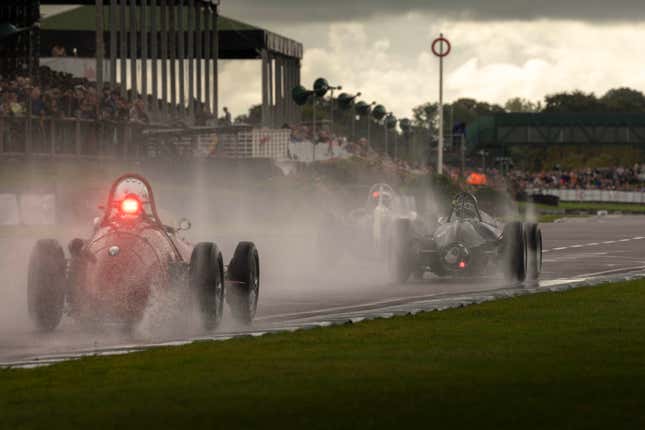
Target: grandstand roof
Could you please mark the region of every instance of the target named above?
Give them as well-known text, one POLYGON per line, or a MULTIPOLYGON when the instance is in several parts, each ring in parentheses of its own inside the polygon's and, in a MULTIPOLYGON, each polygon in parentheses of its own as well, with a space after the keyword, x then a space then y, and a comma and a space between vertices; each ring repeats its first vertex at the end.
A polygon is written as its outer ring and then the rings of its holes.
MULTIPOLYGON (((303 48, 301 43, 253 25, 225 17, 218 16, 220 59, 259 59, 261 51, 265 49, 271 53, 298 59, 302 58, 303 48)), ((71 10, 43 18, 41 22, 41 54, 46 56, 54 43, 72 43, 78 50, 78 55, 82 57, 93 57, 95 50, 94 37, 87 37, 96 30, 96 6, 80 6, 71 10)), ((105 29, 109 28, 109 6, 104 6, 105 29)), ((53 2, 41 1, 42 4, 70 4, 66 2, 53 2)), ((92 3, 75 1, 75 3, 92 3)), ((129 13, 129 7, 126 12, 127 17, 129 13)), ((188 17, 184 16, 186 23, 188 17)), ((106 43, 110 42, 106 37, 106 43)))

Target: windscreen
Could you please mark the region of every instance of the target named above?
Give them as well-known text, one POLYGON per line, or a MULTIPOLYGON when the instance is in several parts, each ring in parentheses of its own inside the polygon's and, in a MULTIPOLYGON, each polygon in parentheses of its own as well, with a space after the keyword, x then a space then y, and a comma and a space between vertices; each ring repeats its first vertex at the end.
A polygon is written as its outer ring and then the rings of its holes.
POLYGON ((146 183, 135 177, 127 177, 121 179, 114 188, 109 207, 109 217, 112 218, 123 215, 123 202, 129 199, 135 199, 141 207, 140 212, 143 217, 154 220, 153 204, 150 191, 146 183))

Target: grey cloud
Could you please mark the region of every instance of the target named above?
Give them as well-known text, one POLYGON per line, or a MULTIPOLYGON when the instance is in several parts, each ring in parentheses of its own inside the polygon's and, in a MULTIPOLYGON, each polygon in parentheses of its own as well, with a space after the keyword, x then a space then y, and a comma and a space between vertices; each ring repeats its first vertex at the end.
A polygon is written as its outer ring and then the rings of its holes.
POLYGON ((286 23, 324 22, 350 20, 360 20, 382 15, 389 15, 416 12, 431 14, 435 17, 445 17, 450 19, 477 20, 525 20, 548 19, 566 19, 597 22, 610 22, 614 21, 633 22, 645 20, 645 6, 642 0, 463 0, 315 0, 222 0, 222 14, 259 23, 273 22, 286 23))

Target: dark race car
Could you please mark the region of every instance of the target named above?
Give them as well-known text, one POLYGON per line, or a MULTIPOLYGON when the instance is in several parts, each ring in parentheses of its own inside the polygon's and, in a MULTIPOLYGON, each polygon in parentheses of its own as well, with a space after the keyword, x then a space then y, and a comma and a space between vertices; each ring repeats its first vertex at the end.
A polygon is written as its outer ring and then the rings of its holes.
POLYGON ((436 228, 429 232, 424 232, 424 226, 404 219, 396 220, 392 235, 390 239, 388 265, 392 282, 403 283, 413 274, 420 278, 427 272, 431 272, 441 277, 468 277, 483 276, 492 272, 501 271, 509 282, 521 283, 528 279, 534 281, 538 279, 542 268, 542 237, 540 227, 534 223, 511 222, 502 224, 481 210, 475 197, 468 193, 460 193, 453 199, 450 216, 440 219, 436 228))
POLYGON ((38 328, 49 332, 57 327, 65 310, 74 318, 83 322, 113 322, 132 327, 140 321, 149 305, 152 295, 178 289, 187 304, 198 308, 206 330, 215 329, 221 320, 225 297, 233 315, 240 322, 251 323, 256 313, 260 282, 260 271, 258 251, 252 242, 239 242, 226 272, 222 254, 215 243, 203 242, 194 246, 177 234, 190 228, 190 223, 184 219, 177 228, 164 225, 158 214, 152 189, 146 179, 136 174, 126 174, 117 179, 112 185, 102 217, 96 220, 93 234, 88 240, 74 239, 68 244, 69 259, 57 240, 45 239, 37 242, 30 258, 28 277, 28 307, 30 315, 38 328))

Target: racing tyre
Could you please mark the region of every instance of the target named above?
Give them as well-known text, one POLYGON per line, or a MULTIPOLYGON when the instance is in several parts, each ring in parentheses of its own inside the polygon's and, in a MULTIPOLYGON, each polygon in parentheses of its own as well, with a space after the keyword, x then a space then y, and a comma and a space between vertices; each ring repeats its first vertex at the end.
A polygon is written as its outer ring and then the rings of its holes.
POLYGON ((260 272, 259 255, 255 245, 251 242, 241 242, 237 246, 229 266, 229 279, 231 283, 227 293, 227 299, 232 315, 236 321, 247 325, 251 324, 255 316, 258 304, 260 283, 260 272))
POLYGON ((407 282, 413 270, 413 265, 411 255, 411 224, 409 219, 398 219, 393 222, 391 236, 388 251, 388 266, 389 282, 399 284, 407 282))
POLYGON ((207 330, 214 330, 219 324, 221 320, 223 312, 224 293, 223 258, 217 246, 213 243, 199 243, 193 250, 190 261, 189 276, 189 280, 190 288, 195 298, 201 314, 204 327, 207 330))
POLYGON ((527 249, 524 231, 523 224, 518 222, 511 222, 504 227, 503 238, 504 260, 503 258, 504 268, 504 273, 507 280, 513 283, 522 283, 526 279, 527 265, 527 249))
POLYGON ((537 224, 533 223, 527 223, 525 226, 525 232, 527 252, 527 278, 530 280, 537 280, 539 277, 542 270, 542 237, 541 230, 537 224))
POLYGON ((66 262, 63 249, 56 240, 39 240, 34 247, 29 261, 27 290, 28 296, 28 310, 31 318, 39 330, 49 332, 54 330, 60 322, 63 314, 66 292, 66 262))

